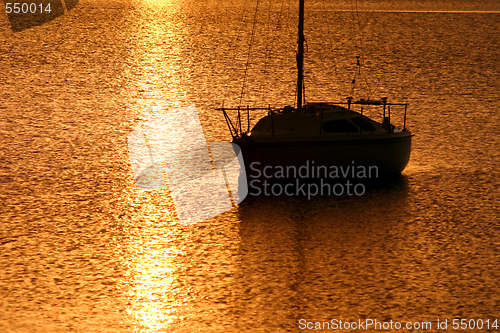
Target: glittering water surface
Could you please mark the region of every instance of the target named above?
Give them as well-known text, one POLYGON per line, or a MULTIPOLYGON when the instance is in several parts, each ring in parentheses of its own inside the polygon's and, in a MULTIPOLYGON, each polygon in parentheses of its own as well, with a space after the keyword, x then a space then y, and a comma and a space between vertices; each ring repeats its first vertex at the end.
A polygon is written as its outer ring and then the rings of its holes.
MULTIPOLYGON (((222 115, 214 108, 239 103, 256 3, 223 1, 81 0, 77 7, 50 23, 14 34, 9 31, 5 15, 1 17, 0 62, 0 332, 297 332, 300 319, 326 321, 336 318, 347 322, 369 317, 381 321, 433 321, 457 318, 500 319, 500 261, 499 154, 500 14, 480 12, 500 10, 495 2, 441 2, 431 8, 425 2, 368 4, 358 1, 358 14, 348 11, 354 3, 311 2, 307 15, 306 96, 309 101, 340 100, 351 94, 351 82, 357 71, 355 55, 363 56, 362 77, 357 76, 356 96, 389 96, 392 101, 410 102, 408 126, 415 135, 410 163, 399 180, 372 189, 361 197, 252 197, 228 212, 201 223, 181 228, 168 190, 146 191, 134 185, 127 147, 127 134, 146 120, 180 106, 196 105, 207 141, 230 140, 222 115), (383 12, 388 9, 412 11, 383 12)), ((276 105, 294 104, 296 2, 260 2, 243 104, 276 105)), ((254 123, 262 114, 254 113, 254 123)))

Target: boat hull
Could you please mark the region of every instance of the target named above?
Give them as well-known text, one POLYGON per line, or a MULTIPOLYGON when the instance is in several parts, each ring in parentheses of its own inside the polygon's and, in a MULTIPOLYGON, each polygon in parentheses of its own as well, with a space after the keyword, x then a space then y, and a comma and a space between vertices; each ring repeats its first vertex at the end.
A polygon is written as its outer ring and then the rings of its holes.
POLYGON ((411 149, 411 135, 408 131, 377 136, 351 136, 347 138, 315 138, 297 141, 291 140, 247 138, 234 140, 242 149, 247 172, 251 174, 258 167, 260 175, 265 167, 269 167, 274 170, 279 167, 286 168, 299 168, 303 166, 319 166, 345 168, 349 166, 362 167, 376 171, 377 178, 398 176, 404 170, 409 161, 411 149))

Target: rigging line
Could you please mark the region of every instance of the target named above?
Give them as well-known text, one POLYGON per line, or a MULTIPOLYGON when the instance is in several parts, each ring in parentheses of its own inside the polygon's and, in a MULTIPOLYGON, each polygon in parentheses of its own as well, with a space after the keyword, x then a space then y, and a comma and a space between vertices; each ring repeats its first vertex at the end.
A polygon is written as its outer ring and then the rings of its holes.
MULTIPOLYGON (((238 16, 242 18, 241 20, 241 24, 237 23, 237 28, 235 29, 236 33, 234 39, 234 44, 238 50, 242 46, 243 42, 242 40, 240 44, 240 40, 246 26, 247 14, 247 6, 248 0, 244 0, 240 15, 237 14, 240 13, 236 10, 234 11, 238 16)), ((232 58, 230 53, 232 48, 228 48, 227 53, 227 59, 230 59, 232 65, 229 67, 235 71, 236 79, 230 81, 237 82, 239 75, 238 71, 237 61, 237 57, 241 53, 232 51, 232 58)))
POLYGON ((295 87, 294 102, 293 107, 295 108, 297 104, 296 105, 297 98, 298 92, 297 94, 298 88, 296 84, 295 87))
POLYGON ((351 11, 353 11, 353 26, 357 27, 354 28, 356 35, 359 36, 359 48, 356 42, 356 48, 358 48, 360 55, 357 59, 358 70, 359 78, 364 81, 365 85, 365 94, 369 94, 370 97, 375 92, 371 89, 371 85, 368 80, 368 77, 363 70, 363 75, 361 71, 364 66, 365 55, 364 40, 364 32, 361 26, 361 22, 358 4, 358 0, 355 0, 355 7, 353 10, 352 0, 351 1, 351 11))
MULTIPOLYGON (((287 17, 286 21, 288 22, 292 22, 290 20, 291 4, 291 0, 288 0, 288 6, 287 17)), ((286 25, 288 31, 290 35, 295 35, 295 31, 292 31, 290 27, 290 25, 286 25)))
MULTIPOLYGON (((296 44, 296 31, 291 29, 291 24, 290 24, 293 20, 290 19, 291 11, 292 11, 291 6, 291 0, 288 0, 288 4, 287 17, 286 22, 289 22, 286 25, 288 32, 288 36, 294 43, 295 46, 296 44)), ((293 99, 293 106, 296 107, 296 104, 298 93, 296 88, 295 91, 293 99)), ((287 63, 286 62, 286 61, 282 56, 281 58, 281 64, 287 63)), ((297 88, 295 83, 294 86, 297 88)))
MULTIPOLYGON (((241 29, 238 29, 237 32, 235 41, 238 42, 245 26, 246 26, 246 10, 247 0, 245 0, 243 4, 242 14, 240 15, 242 18, 242 24, 237 26, 241 26, 241 29)), ((237 55, 237 52, 234 52, 233 55, 233 64, 235 63, 237 55)))
MULTIPOLYGON (((282 0, 279 12, 275 29, 275 33, 270 43, 267 44, 265 53, 266 57, 264 65, 263 76, 266 77, 268 69, 268 65, 271 51, 270 51, 269 50, 269 46, 271 46, 271 50, 278 34, 278 32, 281 26, 281 21, 283 14, 283 8, 286 0, 282 0)), ((264 96, 265 91, 263 90, 262 89, 261 100, 265 97, 264 96)), ((272 0, 270 0, 270 3, 269 10, 270 12, 271 4, 272 0)), ((268 20, 270 21, 270 14, 268 20)))
MULTIPOLYGON (((360 41, 361 59, 362 59, 359 67, 361 68, 363 65, 365 57, 364 51, 364 47, 363 43, 364 37, 363 29, 361 27, 359 15, 358 4, 358 0, 355 0, 356 8, 356 12, 358 27, 360 35, 360 41)), ((371 89, 367 77, 367 75, 363 75, 368 92, 369 93, 371 89)))
POLYGON ((357 74, 356 72, 352 83, 351 90, 351 94, 354 98, 354 92, 356 88, 356 82, 359 75, 359 79, 364 79, 365 83, 365 90, 371 90, 367 79, 367 76, 361 73, 365 56, 364 51, 363 39, 364 39, 363 33, 360 22, 358 5, 358 1, 355 0, 354 5, 352 0, 351 1, 351 12, 353 13, 352 18, 353 34, 353 38, 355 42, 355 47, 360 55, 356 55, 357 74), (358 43, 358 38, 359 40, 359 46, 358 43))
POLYGON ((377 84, 377 85, 373 91, 372 91, 368 97, 368 101, 372 96, 376 91, 377 91, 380 86, 381 80, 381 78, 379 78, 377 84))
MULTIPOLYGON (((350 3, 351 7, 352 19, 352 32, 351 39, 353 43, 356 50, 356 54, 359 49, 356 36, 357 36, 356 29, 356 21, 354 8, 353 4, 353 0, 351 0, 350 3)), ((351 91, 350 96, 354 98, 355 87, 357 75, 357 70, 354 74, 354 77, 351 83, 351 91)))
MULTIPOLYGON (((305 90, 305 80, 306 76, 305 69, 306 66, 304 65, 303 64, 302 86, 301 84, 302 90, 302 95, 303 105, 307 104, 306 103, 305 90)), ((305 56, 308 52, 308 45, 307 40, 304 35, 304 42, 305 46, 304 51, 304 58, 305 60, 305 56)))
MULTIPOLYGON (((338 76, 338 72, 337 65, 335 61, 332 61, 334 70, 335 83, 334 84, 338 94, 338 99, 340 102, 341 98, 340 88, 338 84, 339 81, 338 76)), ((331 33, 330 26, 331 26, 329 21, 330 15, 327 15, 327 23, 326 21, 327 29, 327 34, 329 37, 330 46, 332 54, 334 53, 334 47, 333 38, 331 33)), ((325 13, 327 12, 325 2, 325 0, 322 1, 323 5, 323 8, 325 13)), ((332 58, 334 59, 333 55, 332 58)))
POLYGON ((306 105, 306 101, 307 101, 305 93, 306 92, 305 87, 305 75, 303 75, 302 82, 302 93, 303 105, 306 105))
POLYGON ((250 59, 251 50, 255 34, 255 30, 257 19, 258 8, 260 0, 257 0, 252 30, 251 39, 250 39, 248 52, 246 65, 243 83, 240 97, 239 106, 241 106, 245 86, 247 77, 250 59))
MULTIPOLYGON (((270 26, 271 16, 271 10, 272 0, 269 0, 268 15, 265 25, 266 41, 266 43, 264 51, 265 59, 264 64, 263 73, 262 77, 266 77, 267 67, 269 59, 269 44, 270 46, 269 39, 270 26)), ((261 91, 261 96, 260 100, 264 99, 263 98, 264 93, 264 89, 262 89, 263 84, 262 82, 267 80, 258 80, 262 83, 261 84, 259 88, 261 91)))

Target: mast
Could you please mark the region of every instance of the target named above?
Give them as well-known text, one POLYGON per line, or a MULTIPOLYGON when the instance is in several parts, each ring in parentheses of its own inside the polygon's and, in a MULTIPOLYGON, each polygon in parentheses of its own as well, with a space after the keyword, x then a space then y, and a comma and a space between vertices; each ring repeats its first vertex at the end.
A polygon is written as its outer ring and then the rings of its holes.
POLYGON ((303 73, 304 51, 304 0, 299 0, 299 13, 298 36, 298 43, 297 64, 297 68, 298 72, 297 79, 297 108, 299 111, 302 109, 303 79, 303 73))

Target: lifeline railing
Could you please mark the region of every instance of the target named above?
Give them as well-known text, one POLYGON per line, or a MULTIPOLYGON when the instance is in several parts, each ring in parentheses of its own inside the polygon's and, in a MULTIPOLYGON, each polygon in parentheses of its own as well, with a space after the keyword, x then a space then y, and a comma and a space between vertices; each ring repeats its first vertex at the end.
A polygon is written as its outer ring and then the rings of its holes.
MULTIPOLYGON (((390 122, 391 115, 390 106, 404 106, 404 114, 403 127, 403 131, 406 131, 406 123, 408 103, 391 103, 387 102, 388 98, 386 97, 382 97, 381 100, 366 100, 362 99, 353 102, 353 97, 347 97, 347 102, 334 102, 331 104, 340 105, 347 105, 349 110, 351 110, 351 105, 379 105, 383 106, 383 120, 387 119, 390 122), (386 109, 388 116, 386 118, 386 109)), ((363 106, 360 109, 361 116, 363 116, 363 106)))
MULTIPOLYGON (((224 111, 223 112, 226 123, 233 139, 241 137, 244 134, 250 132, 250 111, 257 110, 268 110, 268 113, 271 117, 272 136, 274 137, 274 121, 273 116, 275 111, 271 109, 270 105, 266 108, 258 108, 254 107, 250 108, 247 104, 247 108, 236 107, 238 108, 227 108, 223 107, 215 109, 224 111), (235 126, 228 115, 227 111, 237 111, 237 124, 235 126), (242 131, 242 112, 246 110, 247 124, 247 131, 242 131)), ((334 102, 328 103, 334 105, 347 105, 347 109, 350 110, 352 105, 361 105, 360 112, 361 116, 363 116, 363 109, 362 105, 376 105, 383 106, 383 121, 387 120, 390 124, 391 113, 390 106, 404 106, 404 112, 403 131, 406 131, 406 123, 408 103, 391 103, 387 102, 387 97, 384 97, 379 100, 366 100, 362 99, 353 102, 353 97, 347 97, 347 102, 334 102), (387 118, 386 115, 386 110, 387 112, 387 118)), ((320 137, 322 132, 323 118, 324 109, 321 113, 320 130, 320 137)), ((280 112, 280 109, 275 112, 280 112)))
MULTIPOLYGON (((254 107, 250 108, 247 104, 247 108, 236 107, 238 108, 227 108, 223 107, 215 109, 224 111, 223 112, 226 123, 233 139, 241 137, 241 135, 250 131, 250 111, 259 110, 268 110, 269 114, 273 117, 273 112, 270 105, 266 108, 260 108, 254 107), (227 112, 228 111, 237 111, 237 120, 236 127, 233 123, 227 112), (242 112, 246 111, 247 123, 247 130, 245 131, 242 130, 242 112)), ((272 120, 272 130, 274 135, 274 125, 272 120)))

